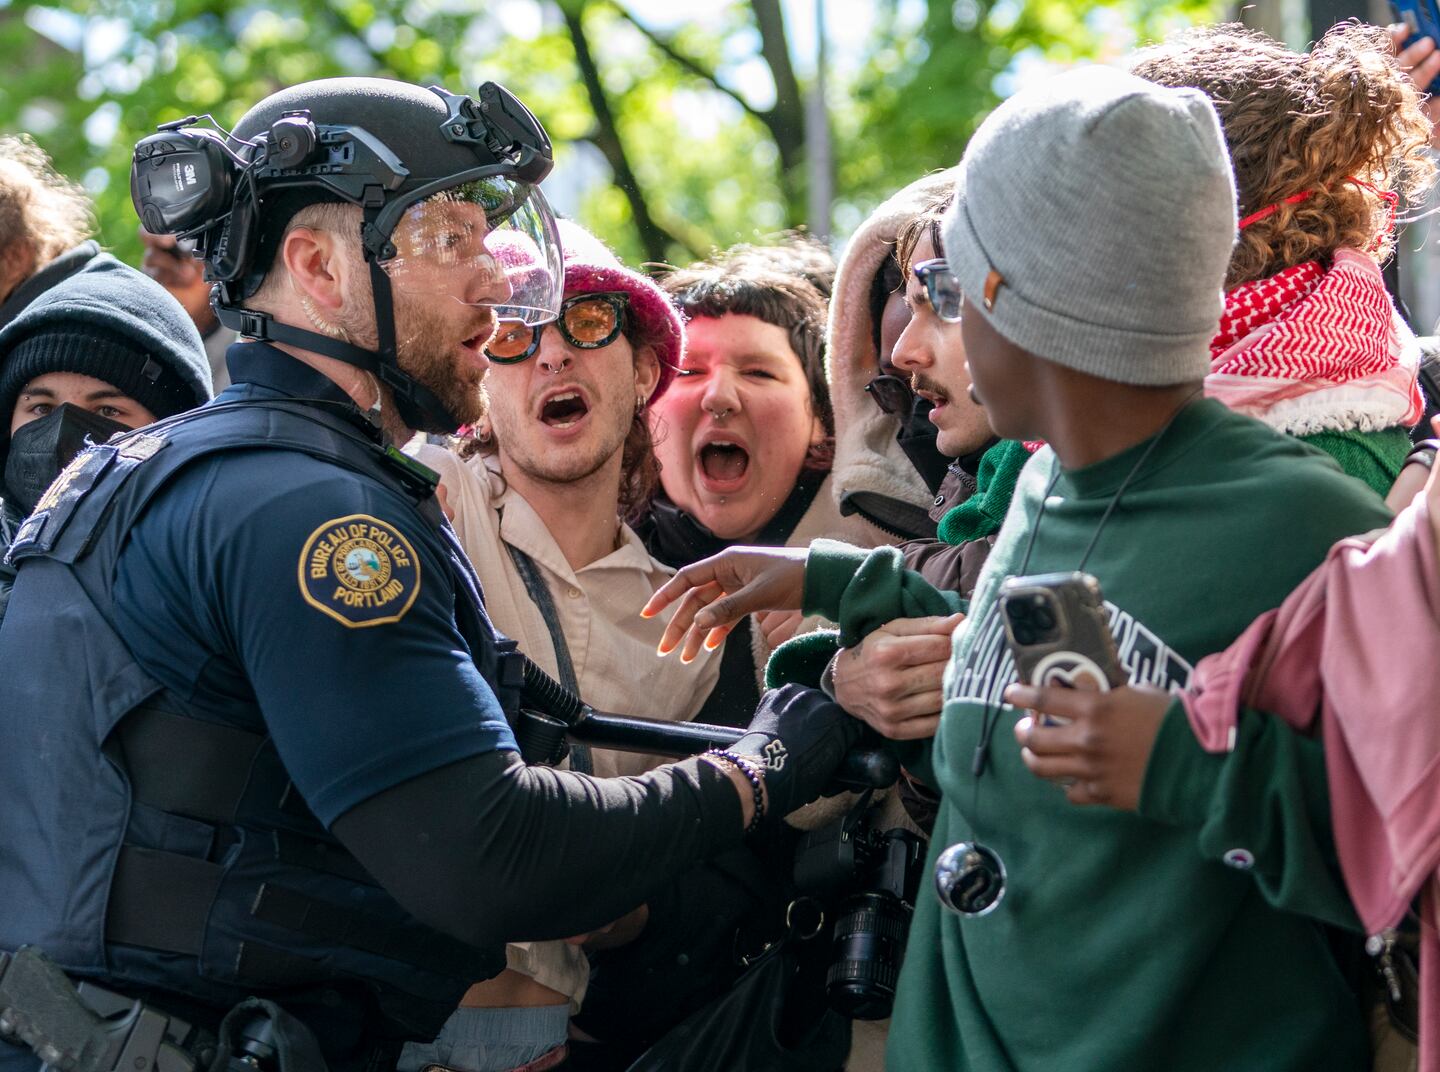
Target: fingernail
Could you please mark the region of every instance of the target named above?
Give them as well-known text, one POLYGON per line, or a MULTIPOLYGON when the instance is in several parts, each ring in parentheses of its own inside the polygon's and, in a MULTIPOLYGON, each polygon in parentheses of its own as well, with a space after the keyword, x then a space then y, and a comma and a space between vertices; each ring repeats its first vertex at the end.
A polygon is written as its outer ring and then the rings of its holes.
POLYGON ((673 649, 673 647, 667 647, 663 644, 658 644, 656 650, 656 656, 663 657, 669 654, 673 649))
POLYGON ((1028 686, 1017 684, 1012 684, 1005 689, 1004 699, 1013 706, 1031 706, 1038 696, 1037 690, 1028 686))
POLYGON ((708 651, 714 651, 719 648, 725 638, 714 639, 707 637, 702 646, 708 651))

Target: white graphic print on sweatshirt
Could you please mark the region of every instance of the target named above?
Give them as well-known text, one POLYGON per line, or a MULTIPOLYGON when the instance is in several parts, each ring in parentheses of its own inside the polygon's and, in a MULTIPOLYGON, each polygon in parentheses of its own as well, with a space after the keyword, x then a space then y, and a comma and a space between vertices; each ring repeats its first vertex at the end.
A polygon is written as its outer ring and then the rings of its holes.
MULTIPOLYGON (((992 600, 967 651, 964 664, 949 677, 945 697, 947 701, 956 699, 991 706, 1004 706, 1003 690, 1017 681, 1013 658, 1005 639, 998 600, 992 600)), ((1104 605, 1108 613, 1111 632, 1115 639, 1121 664, 1133 685, 1148 685, 1172 691, 1182 691, 1189 686, 1194 668, 1151 630, 1129 613, 1107 600, 1104 605)))

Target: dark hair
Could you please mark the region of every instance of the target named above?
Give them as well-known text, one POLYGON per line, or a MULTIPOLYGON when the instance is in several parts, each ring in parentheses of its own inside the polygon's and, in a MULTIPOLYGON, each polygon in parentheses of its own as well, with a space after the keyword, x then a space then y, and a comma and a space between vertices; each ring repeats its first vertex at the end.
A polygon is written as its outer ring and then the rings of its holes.
POLYGON ((815 415, 819 417, 825 432, 825 442, 812 448, 805 461, 806 468, 828 470, 834 455, 834 419, 825 369, 825 333, 829 294, 834 278, 834 262, 825 248, 811 238, 789 235, 783 244, 771 246, 740 245, 686 268, 673 271, 659 281, 686 318, 748 315, 783 329, 804 373, 815 415))
POLYGON ((904 278, 897 257, 897 252, 894 246, 889 247, 871 283, 868 299, 871 322, 872 342, 878 352, 881 345, 881 328, 885 308, 891 296, 904 287, 904 278))
POLYGON ((653 436, 646 408, 636 410, 622 447, 621 480, 619 495, 619 514, 626 523, 632 523, 647 513, 647 508, 660 482, 660 464, 655 452, 653 436))
POLYGON ((801 277, 810 283, 828 303, 832 296, 837 264, 828 246, 805 231, 791 230, 776 234, 771 242, 763 244, 739 243, 711 259, 716 262, 721 258, 743 270, 749 264, 762 271, 776 271, 801 277))
POLYGON ((1261 33, 1233 24, 1187 30, 1138 53, 1131 68, 1136 75, 1164 86, 1196 88, 1210 98, 1220 118, 1234 168, 1241 217, 1277 204, 1277 211, 1242 231, 1230 263, 1225 287, 1267 277, 1304 261, 1330 257, 1341 247, 1361 248, 1381 260, 1390 253, 1394 239, 1382 233, 1387 212, 1372 194, 1348 180, 1355 178, 1398 193, 1413 204, 1421 197, 1436 173, 1426 154, 1431 131, 1410 78, 1396 67, 1385 30, 1349 22, 1333 28, 1307 55, 1297 54, 1261 33), (1309 192, 1307 199, 1287 205, 1284 198, 1309 192), (1369 250, 1378 232, 1382 240, 1369 250))
POLYGON ((923 206, 920 212, 905 223, 897 234, 895 258, 898 262, 901 274, 901 286, 912 265, 915 250, 923 237, 929 237, 937 257, 944 257, 944 252, 940 224, 944 214, 954 200, 954 190, 946 190, 930 197, 923 206))

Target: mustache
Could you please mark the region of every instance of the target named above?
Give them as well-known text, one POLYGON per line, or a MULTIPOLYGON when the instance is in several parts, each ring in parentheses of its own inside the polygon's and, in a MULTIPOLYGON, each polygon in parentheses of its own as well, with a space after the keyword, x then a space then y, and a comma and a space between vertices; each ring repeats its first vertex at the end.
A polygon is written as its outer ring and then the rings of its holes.
POLYGON ((912 391, 918 392, 923 391, 930 394, 944 398, 948 398, 948 391, 935 382, 919 372, 912 372, 910 379, 910 386, 912 391))

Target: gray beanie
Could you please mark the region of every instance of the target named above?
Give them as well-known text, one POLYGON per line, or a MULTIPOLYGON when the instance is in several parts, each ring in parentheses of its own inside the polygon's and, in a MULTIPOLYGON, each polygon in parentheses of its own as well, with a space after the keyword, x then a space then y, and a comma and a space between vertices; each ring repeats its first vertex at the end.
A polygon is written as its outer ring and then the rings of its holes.
POLYGON ((1166 385, 1203 379, 1210 369, 1209 348, 1222 311, 1222 287, 1236 237, 1236 196, 1230 162, 1217 116, 1208 99, 1196 90, 1164 88, 1113 68, 1089 67, 1063 74, 1013 96, 993 111, 972 138, 961 161, 955 199, 942 224, 945 256, 962 290, 1002 336, 1029 353, 1104 379, 1138 385, 1166 385))

